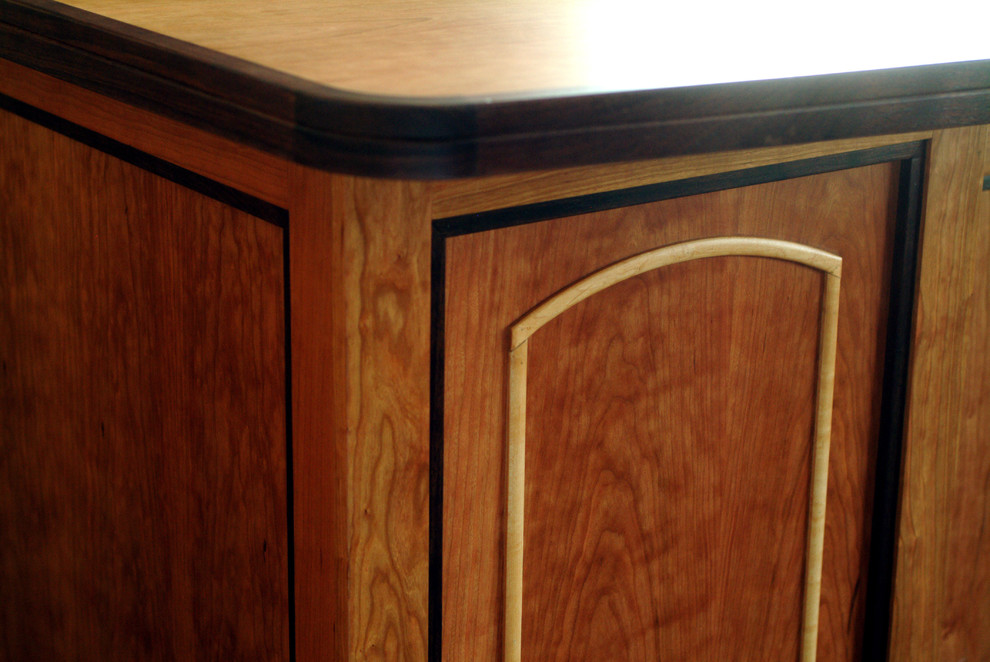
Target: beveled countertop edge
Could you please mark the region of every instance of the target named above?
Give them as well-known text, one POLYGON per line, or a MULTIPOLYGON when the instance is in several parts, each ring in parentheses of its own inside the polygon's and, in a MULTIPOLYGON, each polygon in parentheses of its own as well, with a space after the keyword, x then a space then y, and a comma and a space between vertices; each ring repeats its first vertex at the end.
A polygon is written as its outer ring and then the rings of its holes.
POLYGON ((497 98, 419 98, 374 96, 325 87, 281 72, 49 0, 0 0, 0 57, 309 166, 342 173, 393 178, 431 179, 473 176, 925 130, 990 122, 990 60, 786 79, 610 93, 559 90, 497 98))

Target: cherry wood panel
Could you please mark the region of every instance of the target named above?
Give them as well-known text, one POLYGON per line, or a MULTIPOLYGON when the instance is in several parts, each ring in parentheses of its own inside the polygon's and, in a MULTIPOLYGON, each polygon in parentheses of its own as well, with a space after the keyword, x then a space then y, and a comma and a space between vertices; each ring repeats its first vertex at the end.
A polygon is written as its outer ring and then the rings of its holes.
POLYGON ((292 276, 300 275, 305 282, 293 283, 293 321, 307 326, 292 335, 304 344, 293 346, 294 384, 311 392, 297 403, 305 433, 294 427, 294 438, 300 451, 300 479, 296 493, 309 511, 305 524, 300 513, 300 540, 308 541, 305 556, 300 553, 297 577, 314 585, 305 589, 307 615, 299 614, 299 660, 426 660, 427 637, 429 506, 430 219, 425 185, 336 176, 298 167, 293 174, 299 201, 291 210, 292 276))
POLYGON ((418 661, 426 658, 427 634, 429 491, 429 336, 430 257, 429 206, 423 184, 334 177, 332 215, 343 225, 342 258, 346 268, 338 300, 346 300, 344 324, 346 348, 350 521, 351 660, 418 661))
POLYGON ((285 660, 289 654, 289 614, 282 229, 7 113, 0 113, 0 404, 0 657, 11 660, 216 659, 285 660))
POLYGON ((807 524, 822 276, 807 268, 755 258, 720 258, 664 268, 610 288, 553 321, 531 339, 527 414, 526 536, 522 650, 526 659, 575 660, 730 659, 734 657, 798 658, 807 524))
POLYGON ((348 579, 349 510, 346 417, 346 398, 337 396, 343 393, 345 363, 342 307, 337 286, 343 273, 339 258, 340 224, 333 221, 330 184, 325 176, 297 166, 290 166, 291 195, 289 245, 291 340, 293 471, 295 566, 296 656, 300 662, 320 660, 348 660, 350 621, 348 579))
MULTIPOLYGON (((528 420, 543 436, 527 473, 523 656, 538 659, 653 659, 671 647, 690 659, 763 658, 767 648, 787 659, 798 653, 821 276, 792 265, 741 258, 720 258, 670 267, 620 286, 614 297, 601 292, 532 337, 528 420)), ((843 257, 832 447, 829 470, 819 648, 820 660, 856 659, 861 641, 873 456, 879 409, 888 270, 896 205, 897 165, 881 165, 454 237, 446 239, 443 660, 498 660, 502 652, 507 329, 532 306, 598 268, 647 249, 689 239, 728 235, 765 236, 806 244, 843 257)))
MULTIPOLYGON (((525 510, 526 474, 524 467, 527 453, 527 428, 537 427, 537 434, 530 436, 552 445, 557 457, 550 464, 551 468, 562 466, 570 458, 574 446, 579 448, 583 442, 591 456, 602 456, 603 438, 614 432, 613 427, 623 428, 629 417, 619 414, 618 425, 608 426, 609 413, 622 408, 622 404, 633 404, 640 399, 663 400, 662 394, 683 390, 668 380, 663 384, 660 397, 656 393, 646 394, 643 385, 655 382, 659 373, 661 382, 670 375, 649 365, 656 360, 656 355, 664 353, 654 347, 649 347, 649 356, 636 357, 643 360, 628 362, 632 352, 624 351, 623 337, 636 325, 637 312, 653 310, 657 307, 651 305, 628 308, 636 311, 617 320, 614 306, 606 308, 608 323, 623 327, 618 333, 610 332, 602 346, 617 347, 622 355, 622 368, 633 366, 631 372, 646 369, 645 378, 636 379, 637 376, 625 375, 624 384, 638 384, 639 388, 623 397, 609 397, 613 391, 596 387, 594 392, 605 396, 580 403, 565 399, 569 403, 565 406, 580 406, 582 417, 589 409, 595 412, 594 418, 597 420, 590 426, 578 426, 586 434, 590 428, 591 439, 578 439, 577 443, 571 445, 568 438, 573 429, 566 424, 558 428, 552 421, 550 427, 550 435, 542 424, 551 417, 536 413, 537 425, 529 426, 527 420, 527 407, 529 337, 562 314, 570 317, 583 313, 588 306, 581 305, 587 298, 607 292, 610 295, 621 295, 624 288, 610 289, 638 276, 644 279, 656 277, 658 274, 652 272, 661 268, 701 259, 711 263, 711 258, 738 258, 739 257, 781 260, 821 270, 827 275, 819 318, 819 339, 811 344, 817 347, 816 409, 811 417, 814 421, 813 434, 815 440, 811 445, 811 478, 808 519, 803 527, 806 530, 807 545, 804 556, 806 560, 802 573, 804 576, 803 604, 800 657, 803 660, 815 660, 820 605, 820 588, 839 303, 841 258, 805 245, 758 237, 718 237, 681 242, 649 250, 597 271, 556 294, 531 311, 511 328, 507 446, 507 503, 505 659, 518 661, 521 653, 524 604, 523 603, 523 511, 525 510), (602 400, 605 407, 604 416, 595 410, 602 400), (618 398, 620 407, 615 406, 618 398)), ((705 459, 710 459, 712 454, 697 461, 689 457, 689 454, 703 448, 710 439, 692 440, 686 452, 678 453, 677 460, 692 470, 705 465, 705 459)), ((567 366, 556 363, 549 369, 551 382, 540 381, 543 376, 534 372, 537 389, 548 387, 552 392, 560 384, 559 377, 566 376, 567 366)), ((606 609, 614 612, 614 604, 618 595, 620 603, 636 602, 637 596, 634 587, 626 587, 633 590, 615 591, 611 586, 604 597, 609 604, 606 609)), ((659 433, 647 437, 647 448, 656 444, 657 439, 663 439, 670 434, 670 445, 677 445, 675 438, 681 430, 668 424, 674 417, 667 417, 668 426, 675 429, 659 429, 659 433)), ((550 645, 541 656, 573 656, 575 653, 570 645, 561 645, 560 641, 550 645)), ((667 351, 679 351, 678 347, 691 348, 690 343, 679 345, 676 333, 671 333, 669 329, 661 334, 667 351)), ((792 436, 785 447, 787 450, 802 449, 808 445, 808 433, 792 436)), ((726 394, 714 387, 695 394, 699 401, 711 402, 726 394)), ((604 508, 597 508, 595 503, 588 503, 589 495, 578 490, 578 514, 582 506, 596 510, 607 509, 608 499, 604 508)), ((764 447, 773 445, 768 442, 774 435, 764 433, 743 437, 746 439, 766 439, 758 445, 757 452, 764 452, 764 447)), ((661 537, 680 539, 673 527, 660 525, 650 528, 662 530, 661 537)), ((563 544, 551 544, 549 551, 540 558, 560 557, 559 551, 564 549, 567 541, 563 544)), ((598 622, 595 614, 571 614, 570 618, 578 622, 598 622)), ((686 633, 680 633, 676 640, 684 640, 683 634, 698 636, 698 633, 712 630, 711 627, 697 628, 689 625, 686 633)), ((581 334, 573 345, 592 343, 596 340, 594 332, 581 334)), ((677 647, 668 643, 659 649, 681 658, 687 654, 686 651, 677 651, 677 647)), ((646 511, 650 513, 650 505, 668 513, 672 510, 671 503, 646 503, 646 511)), ((610 523, 621 520, 622 516, 613 520, 607 512, 603 518, 605 523, 605 535, 614 534, 610 523)), ((548 614, 556 608, 560 596, 554 593, 548 610, 539 609, 537 614, 548 614)), ((556 391, 568 391, 573 386, 579 387, 588 380, 567 380, 564 388, 556 391)), ((685 483, 689 491, 703 486, 704 481, 688 478, 685 483)), ((635 445, 635 425, 631 437, 622 441, 622 449, 625 450, 635 445)), ((581 610, 581 603, 589 602, 583 586, 576 592, 582 596, 575 609, 581 610)), ((654 591, 670 596, 672 586, 653 586, 654 591)), ((597 658, 604 656, 602 651, 583 651, 578 654, 582 657, 592 656, 597 658)), ((549 511, 559 504, 558 493, 548 498, 549 511)), ((600 575, 602 564, 600 558, 596 558, 591 574, 600 575)), ((745 582, 726 581, 739 594, 745 582)), ((549 575, 539 572, 538 562, 529 564, 541 580, 549 575)), ((784 388, 791 392, 800 391, 795 385, 782 379, 784 388)), ((554 452, 541 454, 543 446, 537 447, 534 451, 541 461, 554 452)), ((538 397, 532 398, 544 407, 537 407, 539 413, 549 402, 538 397)), ((720 435, 720 450, 731 449, 725 442, 725 435, 720 435)), ((629 651, 612 651, 612 656, 629 657, 629 651)), ((722 469, 719 473, 731 473, 740 466, 729 463, 729 470, 722 469)), ((544 495, 544 487, 554 482, 533 481, 541 485, 539 494, 544 495)), ((625 466, 620 472, 624 476, 638 471, 625 466)), ((566 342, 553 346, 555 350, 564 348, 561 353, 567 355, 566 342)), ((579 358, 582 371, 589 363, 585 355, 579 358)), ((631 555, 637 558, 650 555, 632 549, 631 555)), ((648 480, 646 484, 648 494, 658 481, 648 480)), ((729 274, 733 285, 738 285, 739 274, 729 274)), ((758 372, 752 369, 740 371, 752 380, 751 375, 758 372)), ((733 342, 717 343, 714 349, 723 349, 733 342)), ((615 575, 604 577, 606 584, 618 579, 615 575)), ((673 613, 673 621, 683 620, 683 614, 673 613)), ((723 420, 726 418, 724 406, 717 406, 723 420)), ((727 637, 734 642, 730 646, 738 646, 739 637, 727 637)), ((538 632, 537 638, 546 642, 545 632, 538 632)), ((706 321, 718 323, 715 316, 706 316, 706 321)), ((704 565, 704 560, 698 560, 692 570, 704 565)), ((659 481, 660 486, 669 486, 670 480, 659 481)), ((652 596, 647 594, 646 604, 653 604, 652 596)), ((646 452, 641 457, 655 459, 655 456, 646 452)), ((651 464, 649 461, 640 464, 639 467, 646 468, 651 464)), ((670 462, 663 469, 676 466, 677 462, 670 462)), ((615 467, 611 465, 605 470, 612 474, 615 467)), ((593 512, 593 520, 601 516, 600 512, 593 512)), ((579 643, 578 648, 586 648, 586 641, 579 643)), ((548 631, 557 631, 559 627, 552 625, 548 631)), ((595 489, 592 497, 605 490, 595 489)), ((531 463, 529 473, 537 473, 531 463)), ((529 546, 526 551, 533 556, 533 550, 529 546)), ((662 574, 673 577, 674 571, 662 574)), ((614 643, 616 637, 605 636, 614 643)), ((727 550, 731 545, 725 545, 720 549, 727 550)), ((589 547, 601 547, 593 542, 589 547)), ((595 297, 598 304, 603 297, 595 297)), ((598 603, 591 610, 598 611, 598 603)), ((643 420, 633 415, 632 420, 643 420)), ((575 521, 565 516, 564 521, 575 521)), ((763 352, 768 350, 764 341, 763 352)), ((595 382, 601 379, 596 373, 595 382)), ((634 543, 643 540, 641 535, 634 543)), ((570 534, 575 529, 567 527, 570 534)), ((604 455, 611 455, 606 448, 604 455)), ((815 289, 822 290, 821 283, 815 289)), ((596 322, 602 318, 596 314, 596 322)), ((667 411, 662 405, 659 411, 667 411)), ((768 415, 764 421, 774 418, 768 415)), ((723 498, 725 490, 719 490, 723 498)), ((551 398, 551 409, 555 403, 551 398)), ((692 309, 692 315, 699 311, 692 309)), ((585 330, 583 325, 577 331, 585 330)), ((655 577, 656 573, 646 573, 655 577)), ((769 647, 761 645, 765 651, 769 647)), ((792 339, 796 334, 788 335, 792 339)))
POLYGON ((931 148, 922 252, 918 288, 915 339, 905 446, 895 586, 893 603, 891 660, 990 660, 990 448, 987 431, 990 427, 990 369, 987 328, 990 323, 990 291, 987 286, 990 257, 990 192, 981 192, 988 127, 936 132, 931 148))
POLYGON ((429 365, 430 227, 429 202, 423 185, 336 176, 293 165, 290 219, 294 483, 295 502, 297 655, 299 660, 426 660, 427 641, 429 506, 429 365))

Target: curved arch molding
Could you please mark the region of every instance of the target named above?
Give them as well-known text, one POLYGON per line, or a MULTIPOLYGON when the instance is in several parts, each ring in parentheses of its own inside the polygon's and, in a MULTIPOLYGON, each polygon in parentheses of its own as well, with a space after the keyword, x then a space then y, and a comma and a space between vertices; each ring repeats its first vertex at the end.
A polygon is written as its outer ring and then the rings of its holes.
POLYGON ((811 472, 812 479, 809 518, 801 640, 801 662, 813 662, 816 656, 823 552, 828 462, 831 426, 841 268, 841 257, 805 245, 773 239, 749 237, 719 237, 677 243, 647 251, 604 268, 567 287, 537 306, 511 327, 510 334, 507 444, 508 462, 506 560, 505 661, 521 662, 525 475, 525 463, 528 339, 542 327, 564 312, 593 295, 625 280, 662 267, 698 259, 734 256, 776 259, 797 263, 824 272, 825 291, 822 303, 818 358, 818 377, 815 414, 815 438, 811 472))

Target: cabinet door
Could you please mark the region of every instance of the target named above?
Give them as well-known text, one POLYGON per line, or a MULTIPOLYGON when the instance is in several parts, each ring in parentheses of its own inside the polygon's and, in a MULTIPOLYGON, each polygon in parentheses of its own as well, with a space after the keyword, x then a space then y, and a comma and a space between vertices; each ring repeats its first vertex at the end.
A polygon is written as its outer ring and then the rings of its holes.
POLYGON ((282 227, 245 212, 246 198, 141 154, 87 134, 99 150, 6 112, 0 112, 0 656, 6 660, 97 660, 288 659, 289 649, 289 602, 282 227))
POLYGON ((788 260, 728 255, 680 262, 634 275, 570 306, 529 337, 524 401, 525 451, 521 595, 506 591, 507 544, 506 523, 512 478, 507 476, 510 399, 510 329, 533 308, 610 264, 678 242, 719 237, 751 237, 783 240, 834 254, 842 261, 817 648, 821 660, 857 660, 862 641, 874 465, 880 414, 888 293, 898 202, 899 164, 881 164, 626 206, 617 195, 601 209, 555 219, 552 206, 498 215, 505 227, 479 231, 476 219, 450 223, 441 248, 444 262, 443 383, 442 660, 513 660, 502 641, 514 600, 521 611, 521 660, 798 659, 801 644, 821 342, 825 280, 821 271, 788 260))

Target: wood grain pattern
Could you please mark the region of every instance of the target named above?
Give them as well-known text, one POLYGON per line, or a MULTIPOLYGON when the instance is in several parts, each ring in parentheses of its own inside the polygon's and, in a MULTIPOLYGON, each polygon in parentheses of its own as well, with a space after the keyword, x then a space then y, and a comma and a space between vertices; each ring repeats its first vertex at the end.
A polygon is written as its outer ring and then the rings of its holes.
POLYGON ((823 251, 791 242, 759 237, 714 237, 683 242, 655 249, 633 256, 602 269, 569 286, 541 304, 511 327, 511 349, 515 349, 547 323, 575 305, 601 291, 624 280, 658 268, 697 259, 730 256, 764 257, 794 262, 838 276, 841 270, 841 258, 823 251))
POLYGON ((809 500, 809 520, 807 536, 801 652, 802 662, 815 662, 817 655, 817 643, 820 613, 821 579, 824 554, 824 538, 826 515, 828 474, 833 410, 834 386, 840 295, 840 265, 826 276, 822 303, 821 328, 818 348, 814 443, 811 461, 811 492, 809 500))
POLYGON ((117 101, 0 58, 0 92, 143 151, 282 207, 288 207, 287 177, 287 163, 273 156, 238 143, 117 101))
POLYGON ((929 139, 931 131, 777 147, 675 157, 639 162, 577 167, 528 173, 518 173, 482 178, 440 181, 432 184, 434 215, 439 218, 481 212, 504 207, 529 204, 573 196, 701 176, 882 146, 929 139))
POLYGON ((504 659, 510 662, 520 662, 522 656, 524 557, 524 541, 527 375, 529 338, 541 328, 587 299, 631 278, 665 267, 695 260, 723 257, 759 257, 788 261, 822 271, 826 274, 820 319, 813 451, 811 455, 811 482, 807 530, 806 561, 804 567, 804 600, 800 656, 804 662, 814 662, 816 655, 827 492, 828 461, 830 441, 840 285, 841 258, 807 246, 778 240, 749 237, 715 237, 684 242, 653 249, 604 268, 567 287, 543 302, 510 327, 510 336, 508 389, 507 466, 505 630, 504 659))
POLYGON ((630 1, 615 3, 513 0, 496 5, 445 0, 390 0, 369 5, 355 0, 343 0, 330 4, 316 0, 296 0, 274 6, 263 0, 215 0, 207 6, 160 1, 135 3, 118 0, 71 0, 69 4, 325 85, 358 93, 415 97, 477 97, 551 91, 647 89, 765 79, 927 63, 963 61, 987 56, 977 45, 984 34, 976 27, 948 19, 940 12, 929 17, 928 30, 956 30, 954 40, 927 40, 906 52, 901 46, 901 34, 916 27, 910 19, 889 11, 870 13, 851 0, 838 0, 828 14, 815 13, 816 31, 800 30, 811 17, 797 12, 772 22, 764 17, 778 12, 772 4, 756 5, 744 11, 722 4, 717 10, 729 30, 700 29, 712 23, 712 9, 692 6, 654 8, 630 1), (685 53, 710 55, 693 58, 690 66, 655 66, 651 63, 685 62, 685 53), (679 26, 656 40, 656 26, 661 23, 679 26), (844 19, 854 12, 861 17, 856 23, 844 19), (845 45, 840 51, 832 47, 837 39, 845 45))
POLYGON ((990 658, 990 487, 990 455, 987 444, 987 430, 990 426, 990 373, 986 330, 990 322, 990 299, 986 285, 990 253, 990 219, 986 194, 981 191, 987 127, 937 132, 932 143, 916 313, 915 342, 904 453, 901 506, 892 619, 891 660, 981 660, 990 658))
POLYGON ((328 294, 339 313, 342 369, 333 395, 337 412, 343 397, 345 421, 337 431, 346 433, 349 544, 347 549, 350 634, 349 652, 352 660, 426 660, 427 632, 429 505, 430 216, 423 185, 314 174, 331 204, 325 218, 332 223, 338 248, 326 265, 335 276, 328 294))
POLYGON ((524 340, 510 349, 509 355, 507 437, 506 482, 507 502, 506 507, 505 580, 504 661, 515 662, 521 660, 522 640, 525 528, 525 470, 526 450, 525 445, 528 363, 528 343, 524 340))
POLYGON ((4 112, 0 115, 0 459, 0 657, 11 660, 216 659, 287 660, 289 653, 289 614, 282 229, 4 112))
POLYGON ((742 258, 720 258, 669 267, 584 303, 532 338, 528 434, 528 475, 523 650, 526 658, 554 660, 586 659, 643 661, 660 658, 711 660, 742 658, 795 659, 799 657, 807 531, 821 275, 789 264, 742 258), (764 295, 759 304, 746 301, 744 292, 757 285, 764 295), (703 284, 691 288, 688 274, 716 291, 706 295, 703 284))
MULTIPOLYGON (((534 398, 527 403, 527 435, 541 451, 526 458, 525 569, 537 578, 524 584, 523 656, 538 659, 655 659, 661 652, 689 659, 796 658, 799 646, 802 571, 805 549, 821 278, 810 270, 774 261, 719 258, 677 265, 616 285, 616 296, 592 297, 546 326, 529 340, 529 388, 534 398), (724 443, 679 443, 664 452, 640 439, 654 438, 658 410, 674 413, 686 439, 756 438, 777 440, 782 451, 729 462, 724 443), (744 383, 750 373, 731 368, 758 364, 766 382, 739 389, 727 416, 721 389, 744 383), (746 467, 720 484, 715 466, 746 467), (651 385, 636 365, 650 365, 663 373, 651 385), (580 431, 614 430, 601 446, 580 431), (649 514, 661 489, 672 509, 649 514), (686 486, 695 484, 709 500, 692 502, 686 486), (696 349, 675 352, 657 338, 683 339, 674 345, 696 349), (785 419, 740 414, 768 408, 785 419), (656 542, 657 530, 669 531, 677 544, 656 542), (654 601, 658 584, 665 587, 670 603, 654 601), (779 525, 752 525, 754 514, 779 525), (665 391, 655 384, 684 385, 682 390, 665 391), (664 407, 647 404, 664 392, 664 407), (773 308, 772 301, 787 301, 786 310, 773 308), (801 367, 783 360, 804 357, 801 367)), ((540 301, 596 269, 652 247, 723 234, 780 238, 820 248, 843 257, 843 311, 839 320, 832 447, 830 456, 818 656, 825 660, 857 659, 861 635, 867 525, 882 365, 888 259, 896 202, 897 167, 883 165, 448 238, 445 399, 444 600, 444 660, 498 660, 502 656, 504 593, 507 332, 510 325, 540 301)))
POLYGON ((349 580, 350 502, 348 494, 349 461, 347 435, 344 323, 340 286, 343 270, 340 260, 341 220, 332 214, 332 188, 326 176, 294 165, 290 171, 291 195, 289 243, 293 435, 293 482, 294 498, 296 654, 300 662, 349 659, 351 625, 349 580))

